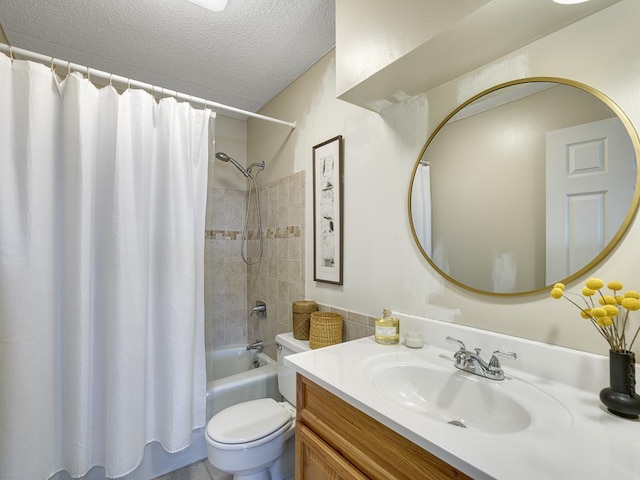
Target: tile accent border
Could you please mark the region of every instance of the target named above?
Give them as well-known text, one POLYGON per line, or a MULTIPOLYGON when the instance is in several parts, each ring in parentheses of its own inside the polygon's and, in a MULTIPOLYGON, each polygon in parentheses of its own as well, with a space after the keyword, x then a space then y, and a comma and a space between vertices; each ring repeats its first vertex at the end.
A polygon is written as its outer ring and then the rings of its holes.
MULTIPOLYGON (((300 238, 301 234, 301 226, 289 226, 285 227, 268 228, 264 232, 264 239, 283 238, 300 238)), ((242 238, 242 231, 234 230, 205 230, 205 240, 236 240, 242 238)), ((250 240, 256 240, 259 238, 256 231, 249 231, 247 238, 250 240)))

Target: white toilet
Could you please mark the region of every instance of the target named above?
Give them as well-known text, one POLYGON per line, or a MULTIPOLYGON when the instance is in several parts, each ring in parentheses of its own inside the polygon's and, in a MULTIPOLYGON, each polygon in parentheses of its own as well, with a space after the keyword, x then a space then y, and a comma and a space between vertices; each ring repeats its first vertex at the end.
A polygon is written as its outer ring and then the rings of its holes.
POLYGON ((219 470, 234 474, 234 480, 294 480, 294 449, 296 376, 293 370, 285 366, 283 360, 286 355, 309 350, 309 342, 295 339, 290 332, 276 336, 278 371, 278 388, 285 401, 278 402, 270 398, 259 399, 241 403, 222 410, 209 421, 206 428, 206 437, 209 462, 219 470))

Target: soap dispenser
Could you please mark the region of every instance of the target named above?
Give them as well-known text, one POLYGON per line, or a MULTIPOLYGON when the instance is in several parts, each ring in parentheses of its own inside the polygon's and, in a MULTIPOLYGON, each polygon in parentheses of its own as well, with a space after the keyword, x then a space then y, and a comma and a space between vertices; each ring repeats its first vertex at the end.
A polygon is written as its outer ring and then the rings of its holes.
POLYGON ((386 345, 394 345, 399 343, 399 320, 391 316, 391 309, 387 308, 383 308, 383 316, 376 319, 374 328, 375 340, 378 343, 386 345))

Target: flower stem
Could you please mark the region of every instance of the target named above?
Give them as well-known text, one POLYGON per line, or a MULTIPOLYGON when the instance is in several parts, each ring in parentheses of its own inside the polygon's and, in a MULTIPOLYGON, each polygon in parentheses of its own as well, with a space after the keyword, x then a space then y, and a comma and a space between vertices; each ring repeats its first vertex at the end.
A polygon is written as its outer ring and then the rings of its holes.
MULTIPOLYGON (((563 295, 563 297, 569 301, 582 311, 585 310, 581 307, 575 302, 568 297, 567 298, 566 293, 573 293, 571 292, 564 292, 563 295)), ((585 301, 586 307, 589 308, 591 307, 584 297, 582 297, 585 301)))
POLYGON ((626 351, 626 330, 629 313, 628 309, 627 311, 626 309, 622 326, 622 330, 621 339, 622 346, 626 351))

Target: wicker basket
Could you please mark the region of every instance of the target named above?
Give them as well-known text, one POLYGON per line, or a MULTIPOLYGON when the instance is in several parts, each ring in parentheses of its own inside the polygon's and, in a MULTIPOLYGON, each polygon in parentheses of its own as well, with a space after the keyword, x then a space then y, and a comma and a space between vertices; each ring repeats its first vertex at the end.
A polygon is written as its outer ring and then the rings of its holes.
POLYGON ((310 348, 314 349, 336 344, 341 343, 342 339, 343 319, 341 315, 333 312, 312 312, 310 320, 310 335, 309 340, 310 348))
POLYGON ((295 339, 305 340, 309 340, 310 330, 310 315, 318 310, 318 304, 314 301, 306 300, 294 301, 292 305, 293 317, 293 335, 295 339))

